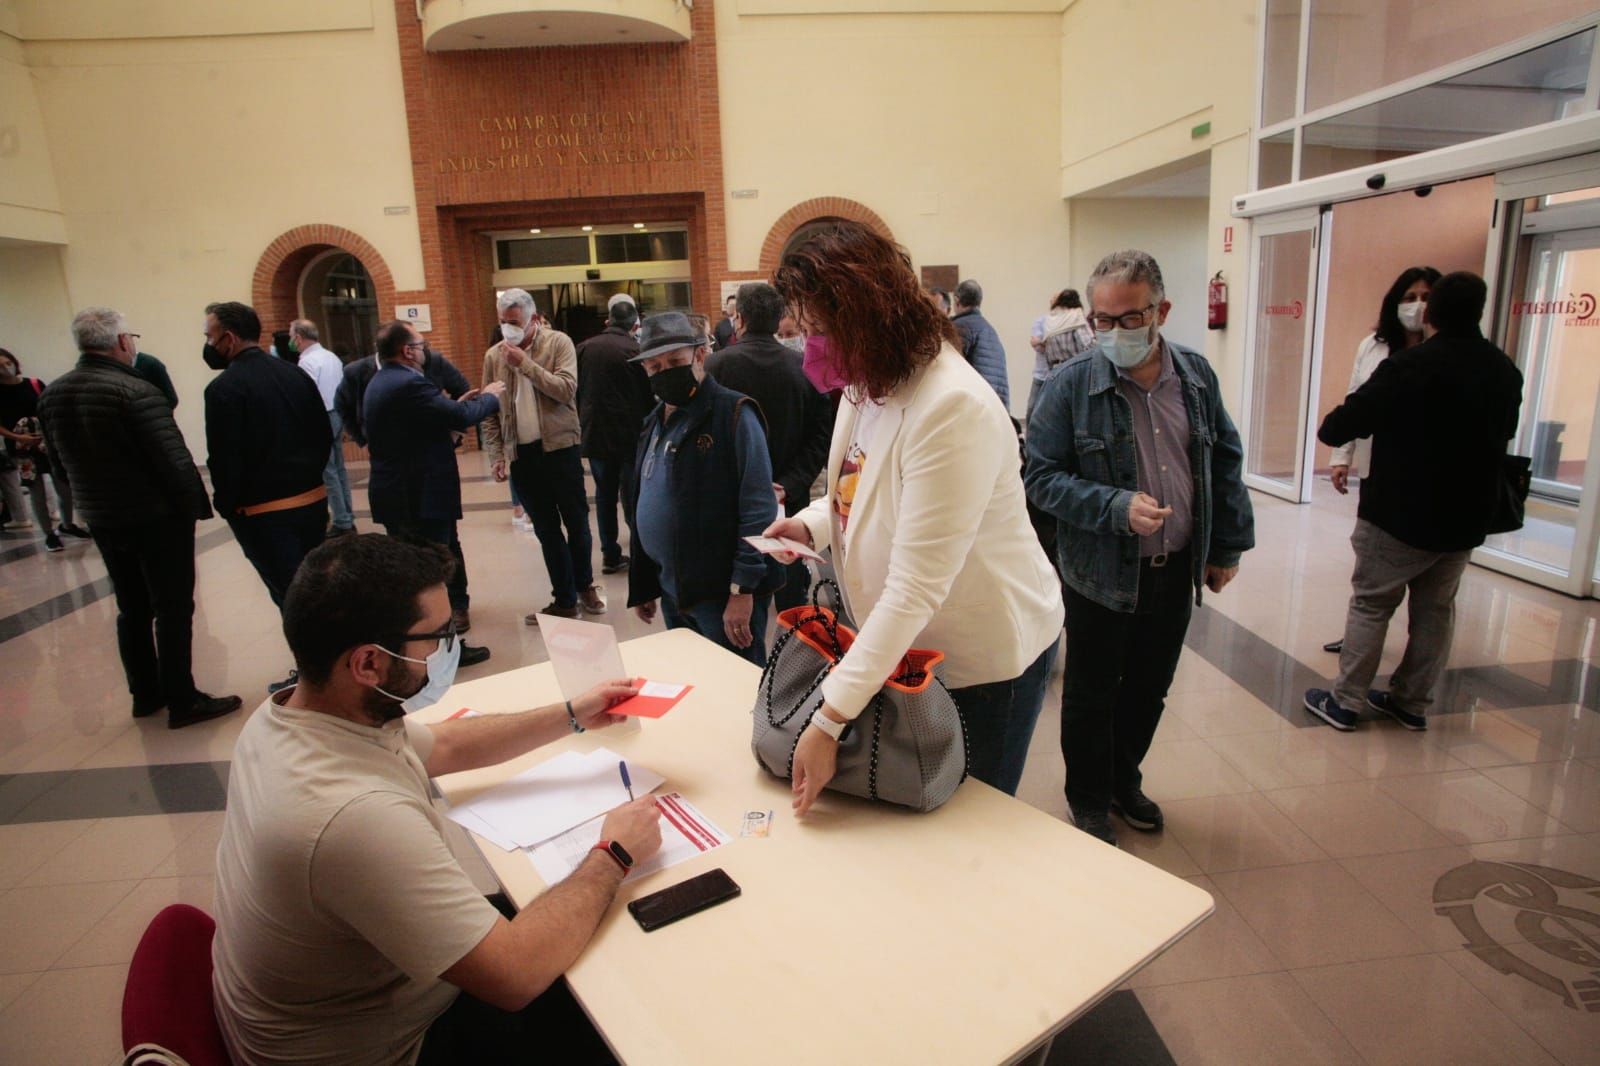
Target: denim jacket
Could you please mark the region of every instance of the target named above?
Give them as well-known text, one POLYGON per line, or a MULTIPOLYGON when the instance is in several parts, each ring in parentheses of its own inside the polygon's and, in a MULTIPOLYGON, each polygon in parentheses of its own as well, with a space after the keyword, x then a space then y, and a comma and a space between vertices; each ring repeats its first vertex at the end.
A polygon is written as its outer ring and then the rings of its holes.
MULTIPOLYGON (((1116 390, 1116 369, 1096 348, 1062 365, 1047 381, 1028 426, 1025 483, 1029 501, 1058 520, 1057 544, 1058 566, 1065 583, 1074 591, 1113 610, 1132 612, 1138 600, 1139 538, 1129 530, 1129 508, 1137 487, 1136 448, 1130 403, 1116 390)), ((1242 479, 1243 453, 1239 435, 1223 406, 1216 374, 1202 355, 1164 339, 1183 387, 1191 430, 1188 450, 1194 487, 1192 554, 1196 604, 1200 602, 1205 565, 1233 567, 1254 543, 1252 506, 1242 479)))

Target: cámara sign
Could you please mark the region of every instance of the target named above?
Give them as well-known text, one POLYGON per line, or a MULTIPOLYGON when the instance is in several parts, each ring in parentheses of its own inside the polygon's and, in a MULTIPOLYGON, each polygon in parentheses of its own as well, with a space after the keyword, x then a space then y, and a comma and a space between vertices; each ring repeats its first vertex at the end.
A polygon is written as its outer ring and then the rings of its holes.
POLYGON ((1589 326, 1600 325, 1600 319, 1596 319, 1597 301, 1595 295, 1589 293, 1569 294, 1568 298, 1546 301, 1513 301, 1511 312, 1515 316, 1550 316, 1563 318, 1568 326, 1589 326))
POLYGON ((480 153, 445 155, 437 163, 439 173, 493 172, 556 166, 620 165, 692 161, 698 157, 692 145, 681 143, 663 145, 650 143, 648 117, 642 111, 614 111, 491 115, 478 118, 475 131, 485 139, 480 153))

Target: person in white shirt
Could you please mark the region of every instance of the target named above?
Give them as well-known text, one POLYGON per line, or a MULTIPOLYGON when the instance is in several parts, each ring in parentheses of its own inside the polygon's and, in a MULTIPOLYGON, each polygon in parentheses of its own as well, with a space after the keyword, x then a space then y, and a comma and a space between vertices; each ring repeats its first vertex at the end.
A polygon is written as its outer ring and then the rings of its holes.
MULTIPOLYGON (((1415 266, 1404 271, 1396 278, 1381 301, 1378 321, 1374 331, 1360 342, 1347 393, 1352 394, 1368 381, 1378 366, 1389 356, 1423 341, 1423 316, 1432 287, 1442 275, 1432 266, 1415 266)), ((1333 487, 1341 495, 1348 494, 1351 473, 1359 480, 1367 477, 1370 470, 1371 438, 1361 438, 1333 450, 1330 459, 1330 475, 1333 487)), ((1325 652, 1336 653, 1342 651, 1342 638, 1324 645, 1325 652)))
POLYGON ((1028 520, 1015 432, 1002 401, 960 352, 954 326, 924 293, 904 251, 857 222, 840 222, 808 237, 782 258, 774 282, 809 333, 826 333, 833 368, 847 384, 836 419, 824 496, 796 515, 774 522, 766 532, 832 550, 833 564, 859 636, 821 685, 823 702, 797 743, 792 782, 795 810, 804 815, 836 771, 838 742, 816 716, 836 725, 860 715, 912 646, 945 653, 945 682, 964 717, 971 776, 1015 794, 1065 617, 1060 584, 1028 520))
POLYGON ((323 476, 330 512, 329 536, 340 536, 355 532, 353 502, 343 455, 343 424, 335 404, 335 394, 342 379, 344 367, 339 357, 320 345, 318 327, 307 319, 298 319, 291 324, 289 345, 292 351, 298 353, 298 366, 310 376, 318 387, 332 430, 333 442, 323 476))

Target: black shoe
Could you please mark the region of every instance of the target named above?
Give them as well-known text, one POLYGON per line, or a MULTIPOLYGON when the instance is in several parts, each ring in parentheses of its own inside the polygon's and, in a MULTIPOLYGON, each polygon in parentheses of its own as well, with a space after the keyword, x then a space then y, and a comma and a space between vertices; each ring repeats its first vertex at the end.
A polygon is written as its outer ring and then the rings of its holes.
POLYGON ((325 532, 325 540, 355 534, 356 530, 354 526, 344 527, 330 526, 325 532))
POLYGON ((1119 815, 1132 828, 1147 832, 1157 831, 1163 828, 1164 820, 1160 807, 1136 788, 1133 792, 1112 799, 1111 810, 1119 815))
POLYGON ((150 700, 141 700, 136 698, 133 703, 132 716, 136 719, 148 717, 157 714, 166 707, 166 702, 163 698, 157 697, 150 700))
POLYGON ((63 523, 58 528, 57 532, 78 539, 91 539, 92 535, 88 530, 74 523, 63 523))
POLYGON ((1078 829, 1112 846, 1116 846, 1116 835, 1109 817, 1109 812, 1103 809, 1090 810, 1086 809, 1072 809, 1073 821, 1078 829))
POLYGON ((561 605, 553 601, 539 611, 526 615, 524 619, 525 625, 532 626, 538 626, 538 614, 545 614, 558 617, 576 619, 579 615, 579 608, 577 604, 569 605, 561 605))
POLYGON ((169 714, 168 729, 178 729, 226 715, 242 707, 242 699, 237 696, 226 696, 216 697, 197 691, 193 702, 189 707, 181 712, 175 709, 169 714))
POLYGON ((46 551, 52 553, 58 553, 64 550, 63 543, 54 531, 47 533, 44 542, 46 551))
POLYGON ((615 561, 603 562, 602 569, 602 574, 607 575, 619 573, 627 570, 631 561, 630 557, 626 555, 621 555, 615 561))
POLYGON ((285 689, 296 686, 298 682, 298 673, 297 669, 292 669, 286 678, 269 684, 267 688, 269 695, 273 695, 285 689))
POLYGON ((1323 645, 1323 650, 1328 653, 1337 654, 1342 652, 1343 644, 1343 638, 1338 639, 1323 645))
POLYGON ((461 648, 459 663, 459 667, 471 667, 489 660, 491 656, 490 650, 486 647, 469 645, 463 642, 461 648))
POLYGON ((1408 730, 1415 731, 1427 731, 1427 722, 1425 716, 1403 710, 1394 701, 1391 693, 1380 690, 1369 690, 1366 702, 1369 707, 1392 718, 1408 730))

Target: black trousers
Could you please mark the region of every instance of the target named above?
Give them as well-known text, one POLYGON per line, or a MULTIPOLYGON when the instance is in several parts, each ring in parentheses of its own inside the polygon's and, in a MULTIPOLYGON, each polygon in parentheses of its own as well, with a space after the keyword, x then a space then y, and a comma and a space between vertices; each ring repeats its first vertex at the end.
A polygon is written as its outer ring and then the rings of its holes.
POLYGON ((456 565, 453 573, 447 584, 447 593, 452 610, 467 610, 470 605, 466 564, 459 539, 457 524, 454 520, 413 518, 399 523, 384 523, 385 532, 390 536, 424 540, 446 547, 455 559, 456 565))
MULTIPOLYGON (((449 1008, 433 1022, 426 1033, 416 1066, 459 1066, 463 1064, 494 1064, 534 1061, 577 1066, 614 1066, 616 1061, 580 1006, 575 1001, 565 979, 560 977, 548 990, 520 1011, 508 1012, 492 1006, 463 991, 449 1008)), ((517 914, 503 895, 488 897, 509 921, 517 914)))
POLYGON ((1114 611, 1069 589, 1066 594, 1066 661, 1062 700, 1061 745, 1067 771, 1066 792, 1070 807, 1105 811, 1113 796, 1124 795, 1143 786, 1140 765, 1151 744, 1181 652, 1193 605, 1192 563, 1189 551, 1171 555, 1163 568, 1141 561, 1137 609, 1131 613, 1114 611))
POLYGON ((228 522, 243 552, 265 584, 274 604, 281 609, 286 592, 301 562, 307 554, 322 543, 328 521, 328 508, 325 499, 302 507, 251 516, 237 515, 228 517, 228 522))
POLYGON ((107 568, 118 609, 116 626, 119 652, 132 697, 137 705, 152 707, 164 704, 174 711, 187 710, 194 702, 195 686, 192 674, 192 645, 195 569, 195 524, 193 520, 172 520, 113 530, 97 523, 91 531, 107 568))
POLYGON ((622 489, 631 479, 635 458, 631 452, 625 456, 607 457, 589 457, 589 466, 596 485, 596 524, 601 546, 603 564, 610 565, 617 563, 622 555, 618 519, 618 508, 620 502, 624 520, 631 529, 634 517, 622 489))
POLYGON ((525 445, 519 444, 509 474, 539 542, 556 603, 566 608, 577 605, 580 592, 593 585, 592 546, 587 497, 579 445, 546 452, 539 441, 525 445))

